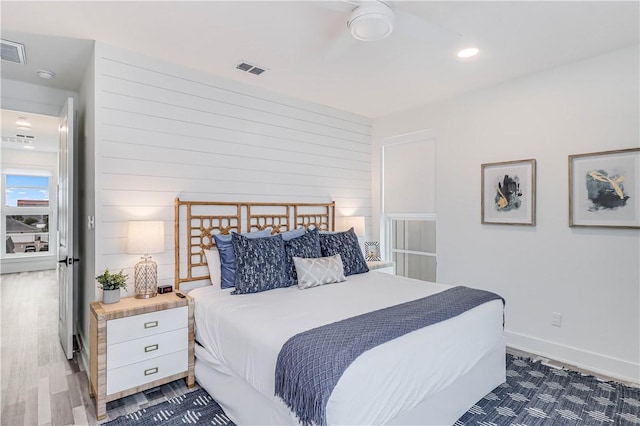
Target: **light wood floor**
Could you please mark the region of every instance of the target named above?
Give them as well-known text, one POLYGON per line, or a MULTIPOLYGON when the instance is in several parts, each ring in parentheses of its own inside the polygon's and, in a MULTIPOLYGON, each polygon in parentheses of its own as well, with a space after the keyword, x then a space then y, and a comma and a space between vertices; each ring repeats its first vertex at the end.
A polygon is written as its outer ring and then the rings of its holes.
MULTIPOLYGON (((67 360, 58 339, 58 285, 55 270, 14 274, 0 275, 0 303, 1 307, 0 332, 1 405, 0 424, 4 426, 34 425, 97 425, 94 400, 89 397, 87 376, 77 355, 71 360, 67 360)), ((107 404, 107 421, 138 410, 192 390, 186 387, 184 380, 180 380, 130 396, 107 404)))

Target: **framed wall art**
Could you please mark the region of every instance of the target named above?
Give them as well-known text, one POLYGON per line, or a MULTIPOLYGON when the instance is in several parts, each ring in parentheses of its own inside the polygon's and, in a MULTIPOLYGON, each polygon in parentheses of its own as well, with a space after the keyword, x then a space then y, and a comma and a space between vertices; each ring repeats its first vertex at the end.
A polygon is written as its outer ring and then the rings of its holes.
POLYGON ((481 220, 482 224, 535 225, 535 218, 536 208, 535 204, 536 196, 536 159, 531 159, 481 164, 481 220))
POLYGON ((365 252, 365 257, 366 261, 381 261, 380 243, 376 241, 372 242, 364 242, 365 252))
POLYGON ((569 184, 569 227, 595 227, 640 228, 640 148, 625 149, 574 155, 568 156, 569 184))

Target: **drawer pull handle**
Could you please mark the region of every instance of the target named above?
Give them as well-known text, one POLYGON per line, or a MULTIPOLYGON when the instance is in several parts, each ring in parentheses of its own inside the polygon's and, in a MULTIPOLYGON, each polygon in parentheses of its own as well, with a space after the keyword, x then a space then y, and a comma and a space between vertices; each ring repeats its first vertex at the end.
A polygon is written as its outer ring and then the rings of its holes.
POLYGON ((159 346, 158 344, 153 344, 155 345, 152 345, 145 347, 144 351, 147 352, 151 352, 157 350, 158 350, 159 346))
POLYGON ((144 375, 147 376, 158 373, 158 367, 153 367, 155 368, 151 368, 144 371, 144 375))
POLYGON ((144 327, 145 329, 157 327, 158 325, 158 321, 152 321, 144 324, 144 327))

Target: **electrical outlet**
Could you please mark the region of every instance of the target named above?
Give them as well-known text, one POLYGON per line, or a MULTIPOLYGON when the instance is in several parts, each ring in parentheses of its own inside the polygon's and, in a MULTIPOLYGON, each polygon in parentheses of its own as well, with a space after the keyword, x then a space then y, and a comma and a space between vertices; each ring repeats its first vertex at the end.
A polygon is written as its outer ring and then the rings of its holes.
POLYGON ((562 314, 557 312, 553 312, 552 315, 551 320, 551 324, 552 326, 561 327, 562 319, 562 314))

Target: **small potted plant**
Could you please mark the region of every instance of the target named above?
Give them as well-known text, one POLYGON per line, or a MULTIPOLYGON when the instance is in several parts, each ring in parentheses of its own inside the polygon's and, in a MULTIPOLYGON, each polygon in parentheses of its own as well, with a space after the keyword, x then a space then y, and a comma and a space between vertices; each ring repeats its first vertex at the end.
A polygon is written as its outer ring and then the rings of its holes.
POLYGON ((104 272, 104 273, 96 277, 96 279, 100 285, 99 288, 103 289, 103 304, 110 304, 119 302, 120 298, 120 289, 122 288, 126 290, 127 286, 126 281, 129 275, 123 274, 122 269, 119 273, 115 274, 110 273, 107 267, 104 272))

